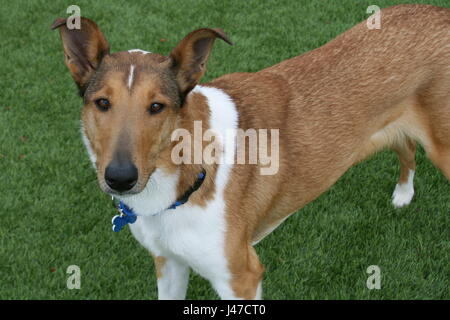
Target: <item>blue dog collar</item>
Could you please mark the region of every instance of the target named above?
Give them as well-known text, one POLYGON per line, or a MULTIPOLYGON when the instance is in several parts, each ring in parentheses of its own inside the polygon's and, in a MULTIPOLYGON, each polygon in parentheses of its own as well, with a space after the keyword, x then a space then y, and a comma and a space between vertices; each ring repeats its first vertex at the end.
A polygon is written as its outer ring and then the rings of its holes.
MULTIPOLYGON (((113 196, 112 198, 115 208, 119 211, 119 215, 114 216, 112 220, 112 230, 115 232, 119 232, 125 225, 134 223, 137 219, 137 216, 131 208, 121 201, 117 201, 113 196)), ((206 176, 206 172, 203 168, 202 172, 199 173, 195 182, 181 197, 165 210, 171 209, 173 210, 189 201, 189 198, 193 193, 199 189, 202 184, 206 176)))

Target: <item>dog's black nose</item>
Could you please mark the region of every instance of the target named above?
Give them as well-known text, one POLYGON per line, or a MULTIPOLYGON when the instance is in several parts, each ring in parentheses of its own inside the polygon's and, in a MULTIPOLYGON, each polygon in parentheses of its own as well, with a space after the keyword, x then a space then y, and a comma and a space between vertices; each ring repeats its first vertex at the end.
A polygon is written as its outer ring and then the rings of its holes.
POLYGON ((107 167, 105 171, 105 180, 110 188, 116 191, 122 192, 127 191, 133 188, 136 183, 138 179, 138 171, 134 164, 131 162, 120 163, 119 161, 115 161, 113 160, 107 167))

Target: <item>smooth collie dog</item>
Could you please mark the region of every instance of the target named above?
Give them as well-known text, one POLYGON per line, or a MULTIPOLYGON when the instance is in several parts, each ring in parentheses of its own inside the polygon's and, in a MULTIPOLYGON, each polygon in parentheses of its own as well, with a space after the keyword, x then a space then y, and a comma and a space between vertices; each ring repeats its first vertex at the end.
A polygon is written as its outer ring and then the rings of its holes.
MULTIPOLYGON (((136 221, 129 225, 134 236, 155 258, 159 299, 185 299, 190 269, 206 277, 222 299, 257 299, 262 297, 263 268, 253 246, 292 214, 327 190, 353 165, 382 148, 392 148, 398 155, 401 167, 400 177, 393 193, 393 205, 397 207, 408 205, 412 201, 416 143, 420 143, 433 163, 450 179, 450 9, 421 5, 402 5, 381 10, 381 29, 370 29, 365 21, 350 29, 322 47, 254 73, 227 74, 206 84, 198 84, 203 75, 215 38, 232 44, 223 30, 206 28, 192 31, 166 56, 136 49, 110 54, 108 41, 94 22, 81 17, 80 29, 69 28, 66 19, 57 19, 51 27, 59 30, 64 50, 65 63, 78 87, 84 103, 82 114, 82 137, 95 168, 101 189, 121 201, 123 219, 135 214, 136 221), (236 163, 232 161, 189 161, 198 147, 205 149, 214 144, 214 159, 234 159, 239 150, 236 134, 240 130, 269 130, 267 140, 278 138, 278 167, 273 174, 262 174, 261 169, 267 167, 267 163, 236 163), (183 140, 173 136, 175 131, 194 135, 194 146, 177 153, 186 161, 175 162, 173 149, 183 140), (199 124, 202 132, 216 133, 215 138, 196 137, 194 132, 199 124)), ((249 142, 244 151, 251 151, 249 142)))

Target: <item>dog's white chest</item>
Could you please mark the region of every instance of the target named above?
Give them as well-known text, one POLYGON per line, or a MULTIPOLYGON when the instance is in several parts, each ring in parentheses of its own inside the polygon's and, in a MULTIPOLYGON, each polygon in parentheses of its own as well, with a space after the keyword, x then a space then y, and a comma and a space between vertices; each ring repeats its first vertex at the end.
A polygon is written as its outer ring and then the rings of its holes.
POLYGON ((225 265, 225 254, 224 249, 225 233, 225 207, 223 197, 217 195, 216 199, 209 202, 206 208, 186 204, 173 210, 168 210, 157 216, 143 217, 139 217, 134 225, 130 226, 134 235, 139 242, 156 256, 172 257, 186 263, 203 276, 208 277, 207 273, 213 270, 225 265))

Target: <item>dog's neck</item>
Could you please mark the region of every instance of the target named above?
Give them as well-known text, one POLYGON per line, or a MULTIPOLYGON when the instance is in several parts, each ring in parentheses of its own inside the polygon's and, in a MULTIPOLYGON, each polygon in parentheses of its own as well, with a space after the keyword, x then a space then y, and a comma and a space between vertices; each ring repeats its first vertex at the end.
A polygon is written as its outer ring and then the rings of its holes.
POLYGON ((205 163, 202 152, 200 159, 195 159, 194 150, 198 145, 202 146, 201 150, 204 150, 206 146, 209 142, 203 140, 203 135, 207 130, 211 129, 211 121, 210 123, 211 111, 208 102, 207 97, 200 92, 197 87, 187 95, 183 105, 179 112, 178 125, 178 129, 185 130, 190 133, 192 144, 190 162, 178 164, 174 163, 172 156, 172 151, 175 145, 182 140, 172 142, 165 152, 165 164, 171 163, 168 169, 172 172, 177 172, 179 176, 177 188, 177 197, 183 195, 196 181, 199 173, 205 170, 206 176, 201 188, 193 194, 189 202, 193 202, 199 205, 205 205, 206 201, 213 197, 214 187, 214 182, 218 164, 213 164, 205 163))

